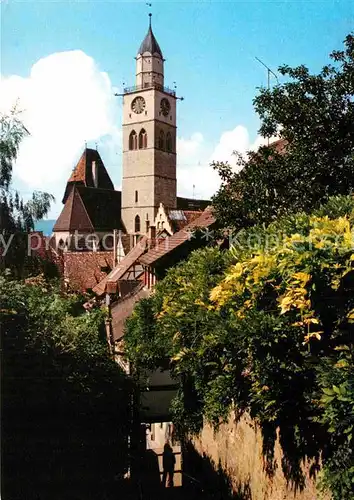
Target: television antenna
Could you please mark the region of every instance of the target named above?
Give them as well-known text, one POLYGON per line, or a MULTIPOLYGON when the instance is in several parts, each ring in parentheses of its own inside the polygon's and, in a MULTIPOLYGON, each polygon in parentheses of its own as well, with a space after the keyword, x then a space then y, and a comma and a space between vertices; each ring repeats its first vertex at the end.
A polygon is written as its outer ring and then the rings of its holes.
MULTIPOLYGON (((261 60, 257 57, 254 58, 267 69, 267 86, 268 92, 270 89, 270 76, 273 75, 276 79, 278 84, 279 84, 279 80, 276 74, 261 60)), ((269 136, 268 138, 268 147, 269 145, 269 136)))
POLYGON ((261 60, 257 57, 255 57, 256 60, 264 66, 267 70, 267 85, 268 91, 270 88, 270 75, 273 75, 276 79, 278 84, 279 82, 279 80, 276 74, 261 60))

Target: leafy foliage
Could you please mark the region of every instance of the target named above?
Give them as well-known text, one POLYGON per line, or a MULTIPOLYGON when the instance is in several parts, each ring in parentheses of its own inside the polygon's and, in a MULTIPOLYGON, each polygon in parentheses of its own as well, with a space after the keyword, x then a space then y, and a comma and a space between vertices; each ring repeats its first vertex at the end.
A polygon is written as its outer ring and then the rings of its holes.
POLYGON ((130 423, 130 385, 116 363, 110 358, 105 340, 104 321, 104 311, 96 308, 87 313, 82 306, 84 296, 63 294, 55 283, 49 283, 42 277, 30 278, 25 282, 12 280, 9 276, 0 276, 1 328, 3 359, 2 402, 2 443, 4 452, 3 471, 3 497, 16 499, 55 498, 94 498, 106 496, 116 474, 124 472, 127 465, 127 437, 130 423))
POLYGON ((173 405, 176 420, 182 429, 196 431, 201 428, 203 416, 217 426, 234 409, 236 414, 247 410, 261 425, 264 438, 264 452, 268 472, 272 475, 275 465, 273 453, 277 427, 283 451, 282 467, 287 479, 301 489, 305 484, 301 465, 304 460, 312 457, 315 468, 319 467, 319 456, 323 452, 323 486, 331 488, 334 498, 352 498, 353 462, 352 436, 353 422, 353 342, 354 270, 353 266, 354 200, 349 197, 337 197, 311 215, 303 213, 278 220, 267 228, 260 226, 241 231, 229 252, 220 253, 216 248, 194 252, 188 261, 170 270, 165 279, 158 283, 155 294, 145 304, 143 317, 138 307, 127 324, 126 338, 131 359, 142 367, 149 359, 150 367, 164 357, 169 359, 172 372, 180 382, 179 394, 173 405), (144 327, 139 330, 134 329, 138 323, 144 327))
POLYGON ((261 119, 260 134, 264 137, 270 137, 277 134, 288 144, 282 152, 273 147, 263 146, 256 152, 249 152, 246 158, 238 156, 238 173, 234 172, 228 164, 217 162, 213 164, 222 178, 222 186, 212 202, 221 226, 239 229, 263 222, 270 223, 280 216, 303 210, 311 211, 321 203, 327 201, 331 196, 351 193, 354 185, 354 100, 354 36, 351 34, 346 37, 344 50, 332 52, 331 57, 333 64, 326 65, 318 75, 312 75, 304 65, 294 68, 283 66, 279 68, 279 73, 287 79, 286 83, 276 85, 273 89, 261 89, 259 94, 254 100, 255 109, 261 119))
POLYGON ((36 191, 32 194, 32 198, 25 202, 17 191, 12 188, 12 178, 14 162, 16 161, 19 149, 21 143, 29 133, 21 121, 18 110, 14 109, 9 115, 0 114, 0 231, 2 237, 0 251, 2 268, 10 267, 19 275, 23 275, 28 260, 27 253, 27 233, 34 229, 34 222, 41 219, 49 212, 51 202, 55 199, 52 195, 36 191), (4 253, 5 245, 10 241, 11 243, 9 250, 4 253))
POLYGON ((333 491, 333 500, 340 500, 344 498, 349 498, 353 489, 354 475, 353 447, 354 443, 354 364, 352 342, 349 346, 344 344, 337 347, 338 356, 332 356, 324 360, 318 368, 318 377, 322 393, 320 404, 324 410, 320 421, 327 426, 330 437, 330 442, 334 453, 327 458, 322 475, 321 485, 324 489, 329 488, 333 491))

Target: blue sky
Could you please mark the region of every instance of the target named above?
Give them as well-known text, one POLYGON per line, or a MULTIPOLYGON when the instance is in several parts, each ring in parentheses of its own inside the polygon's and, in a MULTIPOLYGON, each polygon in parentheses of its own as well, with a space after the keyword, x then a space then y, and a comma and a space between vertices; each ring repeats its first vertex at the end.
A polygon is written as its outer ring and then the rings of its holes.
MULTIPOLYGON (((292 66, 304 63, 317 72, 328 60, 328 54, 334 49, 340 49, 344 38, 354 27, 354 3, 349 1, 287 1, 277 2, 264 0, 243 2, 152 2, 153 30, 166 59, 165 72, 165 85, 172 86, 176 81, 178 94, 186 99, 178 105, 178 136, 181 140, 179 164, 184 180, 195 166, 205 167, 215 152, 228 147, 233 140, 239 147, 237 126, 243 126, 247 133, 250 145, 255 141, 259 123, 251 105, 258 87, 266 84, 266 71, 254 58, 259 57, 274 70, 284 62, 292 66)), ((135 66, 134 56, 147 30, 148 20, 145 2, 92 1, 88 2, 15 1, 7 0, 2 5, 1 73, 5 81, 13 81, 14 75, 20 76, 19 95, 30 77, 31 69, 38 61, 54 54, 80 50, 94 61, 96 73, 107 73, 112 88, 134 84, 135 66)), ((89 141, 96 141, 116 185, 120 185, 120 139, 121 103, 118 97, 109 104, 117 128, 115 140, 110 140, 105 127, 90 134, 89 141)), ((17 183, 23 191, 46 187, 54 189, 58 198, 63 190, 68 172, 73 166, 63 165, 62 174, 43 186, 43 182, 28 182, 28 169, 37 167, 28 160, 26 176, 17 171, 17 183)), ((46 110, 53 108, 47 120, 49 128, 54 121, 53 133, 58 147, 65 148, 65 134, 55 127, 56 95, 65 102, 65 96, 47 79, 53 89, 46 98, 46 110)), ((196 169, 197 194, 209 194, 203 185, 202 170, 196 169)), ((84 144, 80 137, 80 144, 72 145, 67 158, 63 154, 63 163, 72 162, 73 151, 79 152, 84 144)), ((71 75, 66 64, 67 74, 61 73, 70 90, 70 77, 77 82, 81 75, 71 75)), ((190 187, 183 182, 179 189, 190 195, 190 187)), ((61 207, 59 203, 53 208, 52 215, 57 215, 61 207)), ((68 122, 74 123, 76 119, 68 110, 68 122)), ((91 106, 90 97, 94 100, 94 94, 88 94, 87 108, 91 106)), ((52 167, 48 152, 48 170, 52 167)), ((244 136, 239 146, 244 147, 244 136)), ((80 86, 86 86, 84 78, 80 86)), ((37 149, 41 141, 37 137, 37 149)))

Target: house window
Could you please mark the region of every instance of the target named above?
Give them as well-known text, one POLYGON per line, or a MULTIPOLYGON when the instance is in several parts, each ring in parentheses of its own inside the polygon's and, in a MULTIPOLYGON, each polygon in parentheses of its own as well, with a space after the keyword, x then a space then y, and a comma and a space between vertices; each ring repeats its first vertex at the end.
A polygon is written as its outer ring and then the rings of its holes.
POLYGON ((138 201, 138 192, 136 189, 135 194, 135 203, 139 202, 138 201))
POLYGON ((165 139, 165 135, 163 131, 161 130, 159 134, 158 145, 159 149, 162 149, 163 151, 164 147, 165 139))
POLYGON ((135 232, 138 233, 140 232, 140 219, 139 215, 136 215, 135 220, 135 232))
POLYGON ((172 152, 172 137, 170 132, 168 132, 166 136, 166 148, 168 152, 172 152))
POLYGON ((149 229, 150 226, 149 221, 146 221, 146 233, 148 233, 149 229))
POLYGON ((136 150, 137 148, 137 135, 135 131, 134 130, 130 133, 129 140, 129 150, 136 150))
POLYGON ((143 149, 147 148, 147 134, 145 130, 146 129, 142 129, 139 134, 139 149, 143 149))

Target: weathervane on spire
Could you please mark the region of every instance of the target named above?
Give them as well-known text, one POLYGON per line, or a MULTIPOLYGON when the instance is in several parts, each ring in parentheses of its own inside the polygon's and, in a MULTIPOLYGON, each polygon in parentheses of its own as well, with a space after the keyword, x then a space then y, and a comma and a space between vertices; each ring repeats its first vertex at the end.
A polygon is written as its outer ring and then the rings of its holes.
MULTIPOLYGON (((152 15, 151 11, 149 11, 148 15, 149 15, 149 27, 151 30, 151 19, 152 15)), ((152 3, 147 3, 146 1, 146 5, 150 8, 148 9, 150 10, 152 6, 152 3)))

